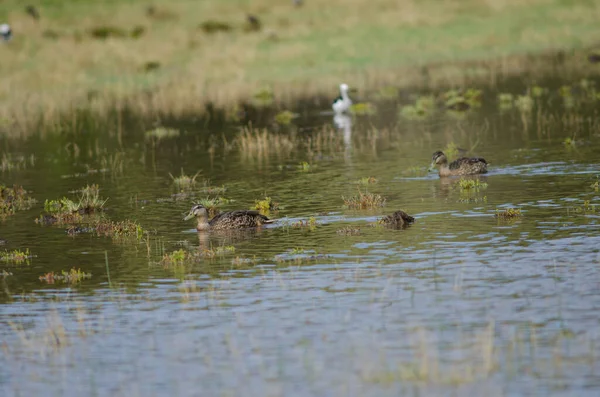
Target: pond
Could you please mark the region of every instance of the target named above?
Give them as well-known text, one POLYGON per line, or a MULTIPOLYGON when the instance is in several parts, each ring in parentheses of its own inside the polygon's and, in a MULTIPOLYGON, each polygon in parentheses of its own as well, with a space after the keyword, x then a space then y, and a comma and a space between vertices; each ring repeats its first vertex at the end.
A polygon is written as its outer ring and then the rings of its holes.
POLYGON ((38 203, 0 220, 1 260, 0 389, 3 395, 395 395, 599 395, 600 220, 600 123, 595 81, 550 79, 534 86, 516 78, 476 90, 427 92, 414 90, 394 95, 360 93, 374 105, 357 108, 358 116, 333 119, 327 98, 298 101, 289 125, 275 107, 243 107, 234 114, 214 111, 199 118, 142 120, 127 114, 119 128, 97 127, 1 141, 3 185, 22 185, 38 203), (144 230, 131 236, 101 236, 83 220, 80 225, 38 223, 46 201, 67 197, 76 203, 83 187, 98 184, 103 211, 86 217, 136 221, 144 230), (195 201, 219 197, 221 210, 248 209, 267 196, 278 206, 267 214, 277 222, 259 229, 228 233, 199 233, 183 218, 195 201), (436 150, 485 158, 490 164, 487 175, 444 179, 427 169, 436 150), (383 228, 376 220, 401 208, 416 218, 415 224, 403 229, 383 228), (370 193, 380 195, 385 205, 358 209, 346 206, 344 198, 370 193), (176 185, 182 173, 195 178, 190 185, 176 185), (29 258, 19 261, 9 255, 17 249, 29 258))

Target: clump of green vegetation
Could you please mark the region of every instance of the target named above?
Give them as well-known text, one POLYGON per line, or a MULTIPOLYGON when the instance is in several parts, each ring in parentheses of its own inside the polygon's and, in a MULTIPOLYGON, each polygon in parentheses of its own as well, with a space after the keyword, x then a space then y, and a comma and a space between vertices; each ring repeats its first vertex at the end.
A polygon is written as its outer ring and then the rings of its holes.
POLYGON ((358 195, 347 197, 342 196, 342 200, 344 201, 344 206, 348 208, 359 209, 376 208, 385 206, 386 200, 385 198, 378 194, 367 192, 364 193, 359 190, 358 195))
POLYGON ((517 96, 514 103, 516 108, 519 109, 520 112, 525 113, 529 113, 531 112, 533 108, 534 102, 533 98, 527 95, 523 95, 521 96, 517 96))
POLYGON ((292 120, 298 117, 298 114, 292 112, 288 110, 284 110, 275 115, 275 120, 279 125, 286 126, 291 124, 292 120))
POLYGON ((86 273, 79 269, 72 268, 70 271, 64 271, 64 270, 59 273, 51 272, 45 274, 39 277, 39 280, 47 282, 49 284, 53 284, 56 282, 63 282, 71 284, 79 283, 85 279, 90 279, 93 275, 90 273, 86 273))
POLYGON ((164 255, 160 263, 165 267, 176 267, 181 266, 193 259, 193 255, 191 253, 183 249, 180 249, 164 255))
POLYGON ((209 214, 213 216, 219 212, 219 208, 223 205, 228 204, 231 200, 223 197, 217 196, 218 197, 211 198, 207 197, 198 201, 199 204, 201 204, 208 210, 209 214))
POLYGON ((477 192, 481 190, 483 190, 487 188, 488 184, 484 182, 481 182, 477 179, 471 179, 461 178, 458 182, 457 184, 461 190, 466 191, 477 192))
POLYGON ((589 200, 584 200, 583 205, 575 207, 571 207, 570 210, 576 213, 595 213, 596 211, 596 206, 592 204, 589 200))
POLYGON ((94 225, 94 230, 98 236, 107 236, 116 239, 131 237, 137 238, 138 240, 142 238, 146 232, 137 222, 129 220, 119 221, 102 220, 94 225))
POLYGON ((452 159, 457 157, 459 152, 459 148, 458 147, 454 142, 449 142, 443 150, 443 152, 447 157, 448 159, 452 159))
POLYGON ((232 26, 225 22, 213 20, 208 20, 201 23, 199 27, 203 32, 208 34, 212 34, 220 32, 228 32, 233 30, 232 26))
POLYGON ((272 105, 274 101, 274 95, 272 89, 268 87, 263 87, 254 94, 252 98, 252 102, 255 106, 260 107, 267 107, 272 105))
POLYGON ((311 231, 315 230, 318 224, 316 219, 313 215, 307 220, 300 220, 296 222, 292 223, 292 227, 295 228, 307 228, 311 231))
POLYGON ((428 118, 432 116, 436 108, 435 103, 435 97, 431 95, 423 96, 416 99, 415 103, 410 105, 406 105, 400 108, 400 115, 405 118, 409 120, 423 120, 428 118))
POLYGON ((355 103, 357 104, 352 104, 350 108, 351 113, 361 116, 369 115, 375 115, 377 112, 376 106, 370 103, 355 103))
POLYGON ((499 109, 502 110, 509 110, 513 108, 514 104, 514 98, 513 94, 509 93, 499 93, 497 97, 499 109))
POLYGON ((5 250, 4 252, 0 252, 0 260, 17 264, 25 263, 29 264, 29 260, 32 256, 28 248, 24 251, 17 249, 11 251, 5 250))
POLYGON ((342 235, 349 236, 360 235, 361 233, 360 227, 352 226, 348 226, 341 228, 336 231, 337 234, 342 235))
POLYGON ((548 94, 549 90, 546 88, 535 85, 531 87, 530 86, 529 91, 531 96, 535 98, 539 98, 547 94, 548 94))
POLYGON ((172 181, 176 188, 183 190, 189 190, 193 188, 196 184, 196 178, 200 175, 201 171, 198 171, 195 175, 191 176, 186 175, 182 168, 181 175, 176 177, 169 173, 170 178, 171 177, 172 181))
POLYGON ((311 166, 308 162, 304 161, 305 162, 301 162, 298 166, 299 170, 303 172, 308 172, 311 170, 311 166))
POLYGON ((180 135, 180 131, 178 129, 170 128, 163 127, 161 126, 145 132, 145 138, 153 138, 157 140, 160 140, 168 138, 177 137, 180 135))
POLYGON ((597 192, 599 191, 600 185, 600 177, 597 176, 597 178, 596 182, 593 183, 589 186, 597 192))
POLYGON ((123 29, 115 26, 105 25, 107 26, 100 26, 94 27, 89 30, 89 34, 92 38, 104 40, 110 38, 124 38, 128 36, 127 32, 123 29))
POLYGON ((369 176, 371 177, 363 177, 356 181, 355 182, 356 184, 363 185, 367 185, 374 184, 378 183, 378 179, 375 178, 375 177, 369 176))
POLYGON ((104 205, 108 199, 104 199, 99 196, 99 185, 89 185, 79 190, 79 200, 76 202, 65 197, 58 200, 46 200, 44 204, 45 215, 41 215, 35 222, 50 224, 54 223, 63 224, 78 223, 82 221, 84 215, 88 215, 102 210, 104 205))
POLYGON ((29 197, 27 191, 21 186, 16 185, 11 188, 0 184, 0 217, 16 214, 16 211, 31 209, 30 208, 35 204, 36 200, 29 197))
POLYGON ((512 208, 508 208, 503 210, 498 210, 497 208, 496 212, 495 217, 502 219, 511 219, 518 218, 522 216, 521 210, 519 209, 512 208))
POLYGON ((260 200, 255 200, 254 206, 250 208, 253 209, 260 211, 262 213, 267 213, 271 211, 276 211, 280 209, 279 204, 271 199, 271 197, 265 197, 264 199, 260 200))

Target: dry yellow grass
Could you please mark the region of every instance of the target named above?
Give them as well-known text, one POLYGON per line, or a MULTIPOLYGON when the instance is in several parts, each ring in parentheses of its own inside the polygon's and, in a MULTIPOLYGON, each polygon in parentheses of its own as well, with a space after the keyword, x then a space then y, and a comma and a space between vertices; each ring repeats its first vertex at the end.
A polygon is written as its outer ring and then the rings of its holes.
POLYGON ((296 9, 291 2, 253 1, 154 1, 154 14, 148 15, 146 2, 69 2, 58 0, 39 6, 42 18, 37 22, 23 12, 23 5, 15 0, 6 0, 0 18, 10 23, 15 33, 15 39, 0 46, 0 130, 15 135, 43 128, 54 128, 58 116, 86 106, 99 115, 126 105, 143 115, 200 113, 208 100, 219 106, 232 106, 233 102, 248 100, 256 90, 266 84, 272 87, 276 100, 285 102, 302 95, 334 94, 340 81, 347 80, 358 89, 391 83, 400 86, 422 81, 432 85, 474 77, 492 79, 500 73, 515 73, 525 68, 548 67, 548 63, 538 65, 518 54, 562 48, 577 48, 590 44, 600 29, 595 23, 600 15, 600 5, 595 3, 565 4, 555 0, 469 0, 465 1, 367 0, 313 0, 296 9), (92 38, 88 32, 97 27, 113 27, 129 34, 139 26, 146 30, 139 38, 117 37, 101 40, 92 38), (231 25, 231 32, 208 34, 199 29, 200 23, 212 20, 231 25), (264 29, 259 32, 244 32, 245 13, 258 15, 264 29), (494 62, 466 69, 458 61, 494 58, 494 62), (425 76, 421 65, 432 65, 425 76), (149 72, 149 63, 157 67, 149 72))

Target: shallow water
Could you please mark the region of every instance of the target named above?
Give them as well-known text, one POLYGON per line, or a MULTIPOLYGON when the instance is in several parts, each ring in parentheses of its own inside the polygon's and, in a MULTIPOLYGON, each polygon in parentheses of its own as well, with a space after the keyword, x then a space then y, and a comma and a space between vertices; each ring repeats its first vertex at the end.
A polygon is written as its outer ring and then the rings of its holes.
MULTIPOLYGON (((144 129, 133 125, 120 133, 101 131, 2 142, 3 149, 14 157, 35 155, 35 161, 1 174, 4 184, 21 183, 39 201, 35 207, 0 221, 0 238, 8 241, 2 249, 29 249, 34 256, 25 264, 0 263, 12 275, 2 278, 0 384, 1 395, 368 395, 597 395, 600 389, 599 365, 600 249, 600 194, 594 186, 600 174, 600 131, 594 106, 565 110, 554 95, 523 118, 517 109, 500 113, 495 104, 496 92, 484 92, 484 105, 462 120, 446 117, 412 123, 396 116, 396 101, 378 103, 379 116, 357 117, 347 132, 322 133, 333 120, 319 108, 299 106, 300 117, 277 133, 306 143, 291 151, 278 150, 273 139, 267 153, 241 152, 233 143, 240 125, 187 120, 162 121, 182 130, 181 136, 155 142, 144 139, 144 129), (177 195, 169 174, 179 175, 181 170, 227 189, 222 195, 233 200, 222 209, 248 208, 267 194, 283 207, 270 215, 280 221, 261 230, 230 234, 200 235, 182 218, 194 199, 206 197, 201 184, 187 195, 177 195), (134 219, 153 233, 141 240, 114 240, 85 233, 69 236, 63 227, 34 224, 45 199, 56 199, 88 184, 99 183, 110 219, 134 219), (462 192, 455 179, 442 178, 426 171, 432 152, 452 142, 491 162, 489 173, 476 179, 488 185, 475 192, 462 192), (175 269, 161 265, 161 256, 179 248, 194 250, 223 245, 233 245, 236 251, 175 269), (342 197, 356 194, 359 188, 385 196, 386 207, 368 210, 344 209, 342 197), (43 283, 38 276, 74 267, 92 273, 92 278, 73 285, 43 283), (379 217, 401 208, 416 217, 416 223, 403 231, 373 226, 379 217), (495 218, 496 209, 519 208, 524 216, 514 221, 495 218), (292 227, 293 223, 314 216, 318 225, 313 229, 292 227), (344 236, 336 231, 347 226, 360 226, 360 235, 344 236), (355 181, 370 175, 379 183, 360 187, 355 181), (565 145, 565 138, 574 136, 581 144, 565 145)), ((272 111, 252 115, 255 128, 272 127, 272 111)), ((507 83, 498 90, 519 93, 524 88, 507 83)), ((551 93, 564 82, 553 82, 551 93)))

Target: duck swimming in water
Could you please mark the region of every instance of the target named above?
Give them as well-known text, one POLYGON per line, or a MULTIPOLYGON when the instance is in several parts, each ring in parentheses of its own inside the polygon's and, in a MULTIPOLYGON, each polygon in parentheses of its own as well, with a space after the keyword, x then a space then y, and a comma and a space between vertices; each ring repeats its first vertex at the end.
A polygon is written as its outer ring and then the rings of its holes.
POLYGON ((439 175, 443 177, 448 176, 455 176, 479 174, 487 173, 487 166, 488 164, 486 160, 482 158, 465 158, 467 157, 460 158, 448 164, 447 156, 442 151, 436 151, 432 157, 431 169, 439 165, 439 175))
POLYGON ((396 228, 406 228, 409 224, 414 223, 415 219, 402 210, 398 210, 392 214, 378 220, 378 223, 388 226, 396 228))
POLYGON ((265 224, 273 223, 274 221, 254 210, 239 210, 221 213, 209 220, 207 208, 200 204, 196 204, 191 209, 187 216, 183 219, 186 221, 193 218, 197 218, 197 230, 201 231, 210 230, 214 230, 237 229, 255 227, 261 226, 265 224))

